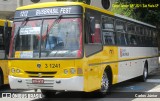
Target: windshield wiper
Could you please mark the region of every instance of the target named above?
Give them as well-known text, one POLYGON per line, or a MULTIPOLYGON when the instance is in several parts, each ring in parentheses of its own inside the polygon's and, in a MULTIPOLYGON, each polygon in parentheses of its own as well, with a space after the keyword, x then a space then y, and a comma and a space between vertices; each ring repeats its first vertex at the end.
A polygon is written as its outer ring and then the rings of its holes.
MULTIPOLYGON (((46 40, 49 38, 48 32, 50 32, 50 31, 55 24, 58 23, 58 22, 63 15, 61 15, 63 14, 59 15, 51 25, 48 30, 48 28, 47 27, 46 40)), ((54 54, 54 56, 57 55, 58 51, 54 54)), ((50 46, 51 46, 49 41, 48 39, 49 45, 50 46)), ((49 55, 51 52, 48 54, 49 55)), ((51 50, 51 47, 50 48, 51 50)))
MULTIPOLYGON (((26 25, 28 21, 28 17, 27 17, 25 18, 24 18, 23 22, 21 24, 18 28, 17 32, 16 33, 13 37, 15 38, 13 39, 17 39, 16 38, 19 34, 19 32, 23 25, 24 27, 26 25)), ((16 41, 17 40, 15 40, 15 41, 16 41)))
POLYGON ((58 22, 63 15, 59 15, 51 25, 48 30, 48 27, 47 30, 46 36, 48 36, 48 31, 49 33, 51 29, 57 22, 58 24, 58 22))
POLYGON ((53 26, 57 23, 58 23, 58 22, 63 15, 61 15, 63 14, 59 15, 51 25, 50 29, 47 31, 49 32, 53 26))
POLYGON ((19 26, 17 31, 16 34, 15 34, 11 37, 14 37, 14 47, 13 45, 15 51, 16 46, 15 48, 16 45, 17 37, 19 34, 19 32, 23 25, 24 27, 28 21, 28 17, 27 17, 25 18, 24 19, 20 26, 19 26))

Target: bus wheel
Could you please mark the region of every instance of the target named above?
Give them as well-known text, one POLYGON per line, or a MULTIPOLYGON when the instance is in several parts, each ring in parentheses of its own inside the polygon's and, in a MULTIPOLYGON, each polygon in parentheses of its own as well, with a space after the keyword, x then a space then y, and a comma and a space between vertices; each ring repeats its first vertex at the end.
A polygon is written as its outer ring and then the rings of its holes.
POLYGON ((0 86, 2 86, 2 76, 0 74, 0 86))
POLYGON ((41 90, 41 91, 45 98, 51 98, 55 96, 56 95, 56 91, 48 90, 41 90))
POLYGON ((0 88, 3 84, 3 79, 2 72, 0 72, 0 88))
POLYGON ((102 78, 101 84, 101 88, 100 88, 99 92, 101 96, 105 96, 108 92, 109 94, 110 84, 110 83, 107 73, 104 71, 102 78))
POLYGON ((147 80, 148 74, 147 64, 144 65, 143 75, 141 77, 141 81, 145 82, 147 80))

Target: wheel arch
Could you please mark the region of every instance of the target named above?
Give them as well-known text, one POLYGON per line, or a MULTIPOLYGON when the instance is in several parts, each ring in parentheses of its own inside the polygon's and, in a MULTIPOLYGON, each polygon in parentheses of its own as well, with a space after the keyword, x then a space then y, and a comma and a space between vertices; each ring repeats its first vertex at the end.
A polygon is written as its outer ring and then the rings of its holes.
POLYGON ((107 65, 104 71, 106 72, 108 77, 109 77, 110 84, 112 85, 113 81, 113 76, 112 69, 110 65, 107 65))
POLYGON ((2 84, 4 84, 4 76, 2 68, 0 66, 0 74, 2 78, 2 84))

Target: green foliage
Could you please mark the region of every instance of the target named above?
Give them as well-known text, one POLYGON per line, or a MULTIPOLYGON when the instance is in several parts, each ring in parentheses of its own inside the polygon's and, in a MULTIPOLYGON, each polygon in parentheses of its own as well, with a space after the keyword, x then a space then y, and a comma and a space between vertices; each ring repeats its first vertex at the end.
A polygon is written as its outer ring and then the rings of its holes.
POLYGON ((118 14, 119 14, 130 17, 131 18, 132 18, 148 23, 155 25, 159 25, 160 23, 160 8, 159 1, 156 2, 155 0, 146 0, 148 1, 144 0, 119 0, 113 4, 112 7, 112 11, 118 14))
POLYGON ((58 1, 69 1, 78 2, 82 2, 88 4, 90 4, 91 0, 55 0, 58 1))

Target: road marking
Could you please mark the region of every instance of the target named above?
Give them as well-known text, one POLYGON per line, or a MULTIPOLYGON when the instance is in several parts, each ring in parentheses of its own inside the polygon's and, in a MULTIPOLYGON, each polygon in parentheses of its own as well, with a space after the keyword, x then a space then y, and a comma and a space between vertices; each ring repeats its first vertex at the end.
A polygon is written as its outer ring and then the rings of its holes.
POLYGON ((147 79, 146 83, 147 82, 154 83, 160 83, 160 79, 147 79))

